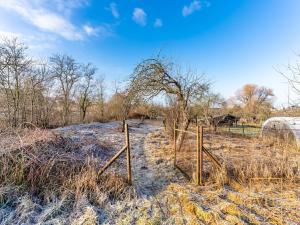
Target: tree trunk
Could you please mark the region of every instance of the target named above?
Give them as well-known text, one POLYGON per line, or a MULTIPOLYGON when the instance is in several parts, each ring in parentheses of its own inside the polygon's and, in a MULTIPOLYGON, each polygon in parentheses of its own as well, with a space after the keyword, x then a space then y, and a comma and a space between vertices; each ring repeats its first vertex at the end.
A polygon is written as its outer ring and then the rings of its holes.
MULTIPOLYGON (((188 108, 185 106, 181 106, 182 108, 181 113, 182 111, 182 121, 179 127, 181 127, 178 129, 185 131, 188 129, 190 123, 189 116, 188 108)), ((187 132, 179 132, 179 134, 177 138, 177 145, 179 150, 181 149, 186 133, 187 132)))

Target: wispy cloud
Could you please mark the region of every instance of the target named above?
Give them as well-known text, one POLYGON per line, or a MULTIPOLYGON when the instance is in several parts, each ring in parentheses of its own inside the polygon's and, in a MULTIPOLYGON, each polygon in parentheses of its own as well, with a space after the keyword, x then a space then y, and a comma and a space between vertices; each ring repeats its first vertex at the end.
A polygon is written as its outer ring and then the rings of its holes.
POLYGON ((143 9, 139 8, 135 8, 133 12, 133 14, 132 19, 138 24, 142 26, 146 26, 147 22, 147 15, 143 9))
MULTIPOLYGON (((77 41, 78 40, 83 40, 87 37, 91 36, 104 37, 111 36, 113 32, 109 25, 104 25, 92 26, 88 23, 83 26, 75 25, 70 19, 70 15, 75 8, 87 6, 89 4, 89 0, 45 0, 41 1, 35 0, 0 0, 0 7, 13 12, 17 14, 27 23, 31 25, 37 29, 40 33, 44 33, 44 32, 53 34, 53 35, 61 37, 67 40, 77 41)), ((35 33, 34 29, 32 32, 35 33)))
POLYGON ((57 34, 68 40, 80 40, 83 38, 76 28, 69 20, 58 14, 43 7, 43 5, 24 0, 23 1, 11 0, 6 0, 4 1, 0 1, 0 7, 13 11, 18 14, 26 21, 40 30, 57 34))
POLYGON ((111 2, 109 8, 108 8, 114 18, 118 19, 120 16, 120 14, 117 7, 117 4, 113 2, 111 2))
POLYGON ((162 21, 160 18, 156 18, 154 23, 154 27, 158 28, 163 26, 163 22, 162 21))
POLYGON ((8 31, 0 30, 0 41, 4 39, 5 38, 9 38, 14 37, 18 38, 21 42, 25 43, 29 48, 29 50, 38 51, 44 52, 46 48, 47 49, 54 49, 56 40, 55 37, 49 35, 41 34, 43 33, 26 34, 26 35, 22 33, 12 32, 8 31))
POLYGON ((86 34, 86 35, 90 36, 103 37, 113 36, 114 34, 112 30, 111 26, 106 24, 97 26, 92 26, 88 24, 87 24, 83 26, 83 29, 86 34))
POLYGON ((210 3, 207 1, 193 0, 188 6, 184 6, 182 10, 182 15, 185 17, 190 15, 196 11, 200 10, 201 8, 205 6, 208 7, 210 6, 210 3))
POLYGON ((93 36, 97 34, 97 32, 96 28, 93 27, 89 25, 84 25, 83 28, 85 32, 88 36, 93 36))

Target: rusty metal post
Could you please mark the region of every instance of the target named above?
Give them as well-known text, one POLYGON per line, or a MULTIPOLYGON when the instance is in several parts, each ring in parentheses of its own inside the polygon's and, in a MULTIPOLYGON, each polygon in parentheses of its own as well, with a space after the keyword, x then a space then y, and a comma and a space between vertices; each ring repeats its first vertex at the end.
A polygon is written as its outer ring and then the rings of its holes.
POLYGON ((125 124, 125 128, 126 142, 127 152, 126 150, 127 154, 127 166, 128 182, 130 184, 132 184, 132 178, 131 163, 130 150, 130 146, 129 135, 128 124, 125 124))
POLYGON ((173 144, 174 146, 173 145, 174 150, 174 166, 176 166, 176 150, 177 152, 176 145, 176 123, 174 120, 174 125, 173 130, 174 134, 173 132, 174 140, 173 144))
POLYGON ((199 126, 196 127, 197 141, 197 162, 196 175, 196 179, 197 185, 202 185, 203 183, 203 125, 202 127, 201 125, 199 130, 199 126))
POLYGON ((200 126, 200 141, 199 139, 200 143, 200 185, 204 184, 203 183, 203 126, 200 126))
POLYGON ((199 133, 199 126, 196 126, 196 139, 197 137, 196 144, 196 155, 197 159, 196 172, 196 184, 199 185, 200 183, 200 142, 199 138, 200 140, 199 133))

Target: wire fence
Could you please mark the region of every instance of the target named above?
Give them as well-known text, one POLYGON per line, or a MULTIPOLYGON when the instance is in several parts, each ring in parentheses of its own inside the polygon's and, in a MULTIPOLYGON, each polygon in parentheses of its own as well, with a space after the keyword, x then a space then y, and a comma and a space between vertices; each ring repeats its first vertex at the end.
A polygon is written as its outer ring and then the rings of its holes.
POLYGON ((226 126, 218 127, 216 131, 227 132, 234 134, 239 134, 245 136, 255 137, 260 135, 261 133, 261 127, 257 127, 245 125, 239 125, 235 126, 226 126))
POLYGON ((201 185, 204 183, 205 171, 208 171, 206 166, 212 166, 207 163, 208 161, 212 162, 216 169, 221 169, 221 164, 218 160, 203 143, 204 141, 204 126, 197 126, 192 130, 183 130, 177 129, 174 123, 174 155, 175 153, 174 162, 175 167, 179 169, 187 178, 195 182, 199 185, 201 185), (180 137, 179 142, 177 146, 177 137, 180 137))
POLYGON ((284 138, 283 136, 299 135, 300 137, 300 128, 296 128, 279 125, 275 126, 267 127, 259 127, 243 125, 239 125, 235 126, 227 126, 217 127, 216 131, 219 132, 229 133, 234 134, 240 135, 248 137, 253 137, 266 136, 270 135, 275 136, 277 135, 278 138, 284 138))
POLYGON ((213 168, 219 169, 223 168, 218 158, 213 153, 212 149, 210 149, 207 140, 210 142, 214 142, 214 138, 220 141, 220 138, 213 135, 225 135, 229 133, 235 135, 243 141, 243 137, 251 138, 262 137, 271 137, 286 143, 293 144, 297 137, 297 133, 298 131, 300 136, 300 128, 284 127, 280 126, 270 127, 259 127, 243 125, 217 127, 217 130, 207 126, 197 126, 193 125, 186 131, 178 129, 177 130, 174 124, 174 152, 175 156, 174 165, 178 169, 189 179, 199 184, 208 177, 213 168), (178 143, 178 137, 183 135, 182 141, 178 143), (199 134, 199 127, 203 130, 199 134))
POLYGON ((197 155, 196 157, 197 146, 196 133, 191 131, 191 130, 187 131, 183 131, 174 129, 174 136, 179 137, 177 136, 184 135, 182 142, 183 143, 177 143, 175 137, 174 144, 174 148, 175 160, 174 164, 189 180, 193 180, 196 181, 195 173, 196 169, 196 161, 197 155))

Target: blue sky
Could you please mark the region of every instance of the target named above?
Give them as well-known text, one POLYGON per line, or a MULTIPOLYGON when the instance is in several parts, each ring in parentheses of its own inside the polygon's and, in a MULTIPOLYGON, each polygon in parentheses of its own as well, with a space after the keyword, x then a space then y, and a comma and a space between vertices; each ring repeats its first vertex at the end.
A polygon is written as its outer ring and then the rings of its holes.
POLYGON ((113 1, 95 0, 0 0, 0 35, 16 35, 30 47, 31 54, 40 57, 48 56, 54 53, 64 53, 72 55, 78 60, 84 62, 91 62, 98 66, 99 72, 105 75, 109 85, 116 80, 123 81, 127 79, 136 64, 143 59, 154 56, 160 52, 183 66, 189 66, 195 69, 200 73, 205 72, 207 77, 213 82, 215 91, 219 92, 226 98, 233 96, 237 89, 248 82, 273 88, 277 99, 275 105, 279 106, 287 103, 287 84, 274 68, 280 68, 284 70, 285 65, 296 62, 295 52, 300 52, 300 0, 209 0, 205 1, 199 0, 131 0, 125 1, 117 0, 113 1))

